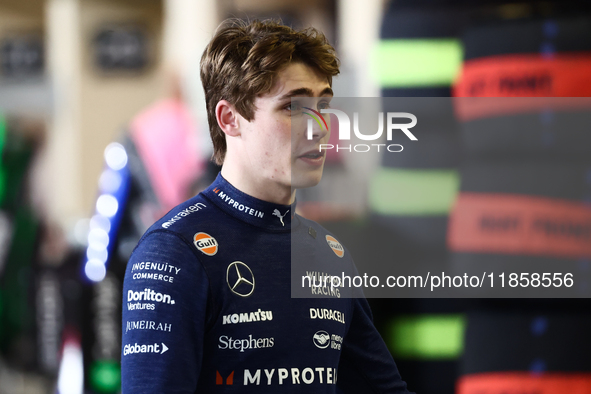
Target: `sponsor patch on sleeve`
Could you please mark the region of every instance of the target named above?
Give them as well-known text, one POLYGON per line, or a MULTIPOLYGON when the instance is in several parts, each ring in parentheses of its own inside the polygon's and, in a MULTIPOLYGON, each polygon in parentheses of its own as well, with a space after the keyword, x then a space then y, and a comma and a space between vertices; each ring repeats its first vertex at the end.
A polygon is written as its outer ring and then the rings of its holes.
POLYGON ((344 255, 344 247, 333 237, 329 235, 326 235, 326 240, 328 244, 335 254, 341 259, 344 255))

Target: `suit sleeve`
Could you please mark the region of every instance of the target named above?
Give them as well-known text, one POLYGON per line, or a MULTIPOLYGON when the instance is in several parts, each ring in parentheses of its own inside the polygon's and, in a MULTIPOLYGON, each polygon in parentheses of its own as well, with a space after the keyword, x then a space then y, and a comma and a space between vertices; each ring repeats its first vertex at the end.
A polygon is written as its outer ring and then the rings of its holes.
POLYGON ((180 237, 170 232, 163 231, 151 233, 144 237, 132 255, 127 265, 124 283, 122 318, 122 351, 121 355, 122 387, 122 394, 179 393, 195 393, 202 363, 204 332, 207 324, 209 283, 205 270, 187 243, 180 237))
POLYGON ((349 330, 343 341, 343 347, 339 369, 338 386, 341 393, 363 393, 396 394, 409 393, 406 383, 402 380, 396 365, 381 336, 373 324, 371 312, 368 302, 365 298, 357 298, 353 300, 353 314, 349 330))
MULTIPOLYGON (((406 383, 402 379, 392 356, 374 324, 371 309, 363 293, 362 288, 354 288, 352 294, 352 316, 349 329, 344 339, 339 367, 337 386, 340 393, 365 393, 388 394, 409 394, 406 383)), ((352 275, 359 275, 357 269, 351 259, 352 275)))

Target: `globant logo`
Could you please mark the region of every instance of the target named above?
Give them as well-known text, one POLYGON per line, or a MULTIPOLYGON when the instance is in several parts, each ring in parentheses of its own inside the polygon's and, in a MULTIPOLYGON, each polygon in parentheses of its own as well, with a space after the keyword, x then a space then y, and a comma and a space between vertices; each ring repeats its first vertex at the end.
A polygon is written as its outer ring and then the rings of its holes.
POLYGON ((132 354, 150 353, 161 354, 165 353, 169 348, 163 343, 160 344, 156 343, 148 345, 139 345, 136 343, 132 345, 130 344, 125 345, 123 352, 123 355, 126 356, 132 354))

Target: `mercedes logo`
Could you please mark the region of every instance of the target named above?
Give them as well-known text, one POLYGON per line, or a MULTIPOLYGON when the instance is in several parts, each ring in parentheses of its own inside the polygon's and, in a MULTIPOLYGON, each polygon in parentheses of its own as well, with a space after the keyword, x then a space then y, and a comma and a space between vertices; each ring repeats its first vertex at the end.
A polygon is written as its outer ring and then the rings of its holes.
POLYGON ((227 269, 227 273, 226 277, 228 286, 233 293, 242 297, 248 297, 253 293, 255 286, 255 281, 254 276, 250 268, 244 263, 240 261, 235 261, 230 264, 227 269))

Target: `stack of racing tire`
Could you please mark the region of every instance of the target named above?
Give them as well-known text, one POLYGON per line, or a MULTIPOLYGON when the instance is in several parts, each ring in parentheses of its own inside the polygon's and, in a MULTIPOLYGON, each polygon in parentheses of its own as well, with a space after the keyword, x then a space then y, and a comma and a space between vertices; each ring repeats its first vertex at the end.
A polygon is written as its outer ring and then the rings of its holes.
MULTIPOLYGON (((371 238, 383 240, 378 245, 389 261, 382 261, 379 271, 397 275, 412 267, 428 267, 441 271, 447 266, 446 234, 449 214, 459 188, 459 166, 461 157, 458 124, 454 117, 451 102, 451 87, 461 67, 462 54, 461 31, 472 22, 485 17, 485 13, 479 7, 431 2, 424 4, 407 1, 392 1, 383 18, 379 41, 373 57, 373 73, 381 88, 383 112, 408 112, 416 115, 419 123, 412 131, 419 141, 410 141, 403 133, 393 134, 389 144, 400 144, 404 149, 400 152, 383 152, 379 166, 371 178, 368 196, 369 200, 371 238)), ((376 317, 376 322, 390 349, 403 376, 412 392, 453 394, 457 375, 458 360, 462 353, 464 328, 463 301, 450 299, 389 299, 371 300, 376 317)))
POLYGON ((452 268, 456 274, 476 272, 494 275, 496 292, 490 289, 478 294, 484 297, 529 297, 509 300, 481 300, 474 303, 479 312, 468 313, 460 378, 457 385, 457 394, 526 392, 537 393, 591 392, 591 361, 587 355, 591 349, 588 292, 591 261, 591 137, 589 133, 591 85, 591 18, 588 14, 547 19, 532 19, 498 23, 469 29, 463 37, 464 59, 461 75, 454 89, 456 114, 461 123, 461 140, 465 157, 460 172, 460 192, 450 216, 448 239, 452 268), (578 299, 548 299, 543 297, 586 297, 578 299), (573 282, 567 282, 566 273, 572 274, 573 282), (501 288, 501 274, 506 288, 501 288))

